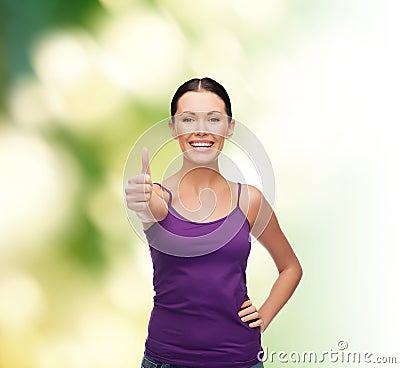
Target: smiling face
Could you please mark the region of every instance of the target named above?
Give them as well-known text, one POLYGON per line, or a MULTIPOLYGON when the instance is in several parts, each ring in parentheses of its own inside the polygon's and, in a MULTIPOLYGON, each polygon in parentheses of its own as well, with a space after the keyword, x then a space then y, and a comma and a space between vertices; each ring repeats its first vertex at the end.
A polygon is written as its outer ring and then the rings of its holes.
POLYGON ((225 107, 224 101, 216 94, 212 92, 203 90, 201 91, 192 91, 184 93, 178 101, 176 114, 174 116, 174 122, 170 121, 169 126, 171 133, 179 142, 182 151, 186 158, 197 163, 206 163, 215 160, 223 148, 225 138, 229 138, 233 133, 235 123, 233 119, 229 122, 225 107))

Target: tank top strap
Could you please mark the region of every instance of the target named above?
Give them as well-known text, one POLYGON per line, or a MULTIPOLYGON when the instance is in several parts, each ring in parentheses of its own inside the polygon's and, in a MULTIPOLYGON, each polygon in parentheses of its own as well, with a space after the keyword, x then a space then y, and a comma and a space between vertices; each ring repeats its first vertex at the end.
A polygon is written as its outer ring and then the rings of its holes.
POLYGON ((171 191, 160 183, 156 182, 153 182, 153 184, 157 184, 158 185, 163 189, 167 191, 169 193, 168 206, 169 208, 171 205, 172 199, 172 195, 171 191))
POLYGON ((238 192, 237 196, 238 194, 237 203, 237 207, 239 207, 239 202, 241 191, 241 184, 242 183, 238 182, 238 192))

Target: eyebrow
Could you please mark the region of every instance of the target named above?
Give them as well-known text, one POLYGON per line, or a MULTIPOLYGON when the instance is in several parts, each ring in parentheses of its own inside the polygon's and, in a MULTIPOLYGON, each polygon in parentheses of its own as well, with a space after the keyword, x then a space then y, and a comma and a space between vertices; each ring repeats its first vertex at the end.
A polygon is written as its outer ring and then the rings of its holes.
MULTIPOLYGON (((210 114, 217 113, 222 114, 221 112, 214 110, 209 112, 208 111, 207 115, 212 115, 210 114)), ((196 115, 196 113, 191 111, 186 111, 182 112, 182 114, 187 113, 192 115, 196 115)))

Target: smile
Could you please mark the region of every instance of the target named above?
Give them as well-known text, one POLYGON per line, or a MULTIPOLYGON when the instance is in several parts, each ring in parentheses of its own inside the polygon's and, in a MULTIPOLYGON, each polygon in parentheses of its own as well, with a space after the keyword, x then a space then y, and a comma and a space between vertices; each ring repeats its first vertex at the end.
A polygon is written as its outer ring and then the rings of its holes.
POLYGON ((202 151, 209 149, 214 143, 213 141, 190 141, 189 143, 195 150, 202 151))

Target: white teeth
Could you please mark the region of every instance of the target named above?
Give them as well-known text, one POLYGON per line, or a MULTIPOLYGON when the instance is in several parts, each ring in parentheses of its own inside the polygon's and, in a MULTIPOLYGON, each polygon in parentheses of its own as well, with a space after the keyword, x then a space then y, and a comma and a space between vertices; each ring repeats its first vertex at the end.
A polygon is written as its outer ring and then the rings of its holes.
POLYGON ((197 147, 211 147, 213 143, 190 143, 192 146, 197 147))

